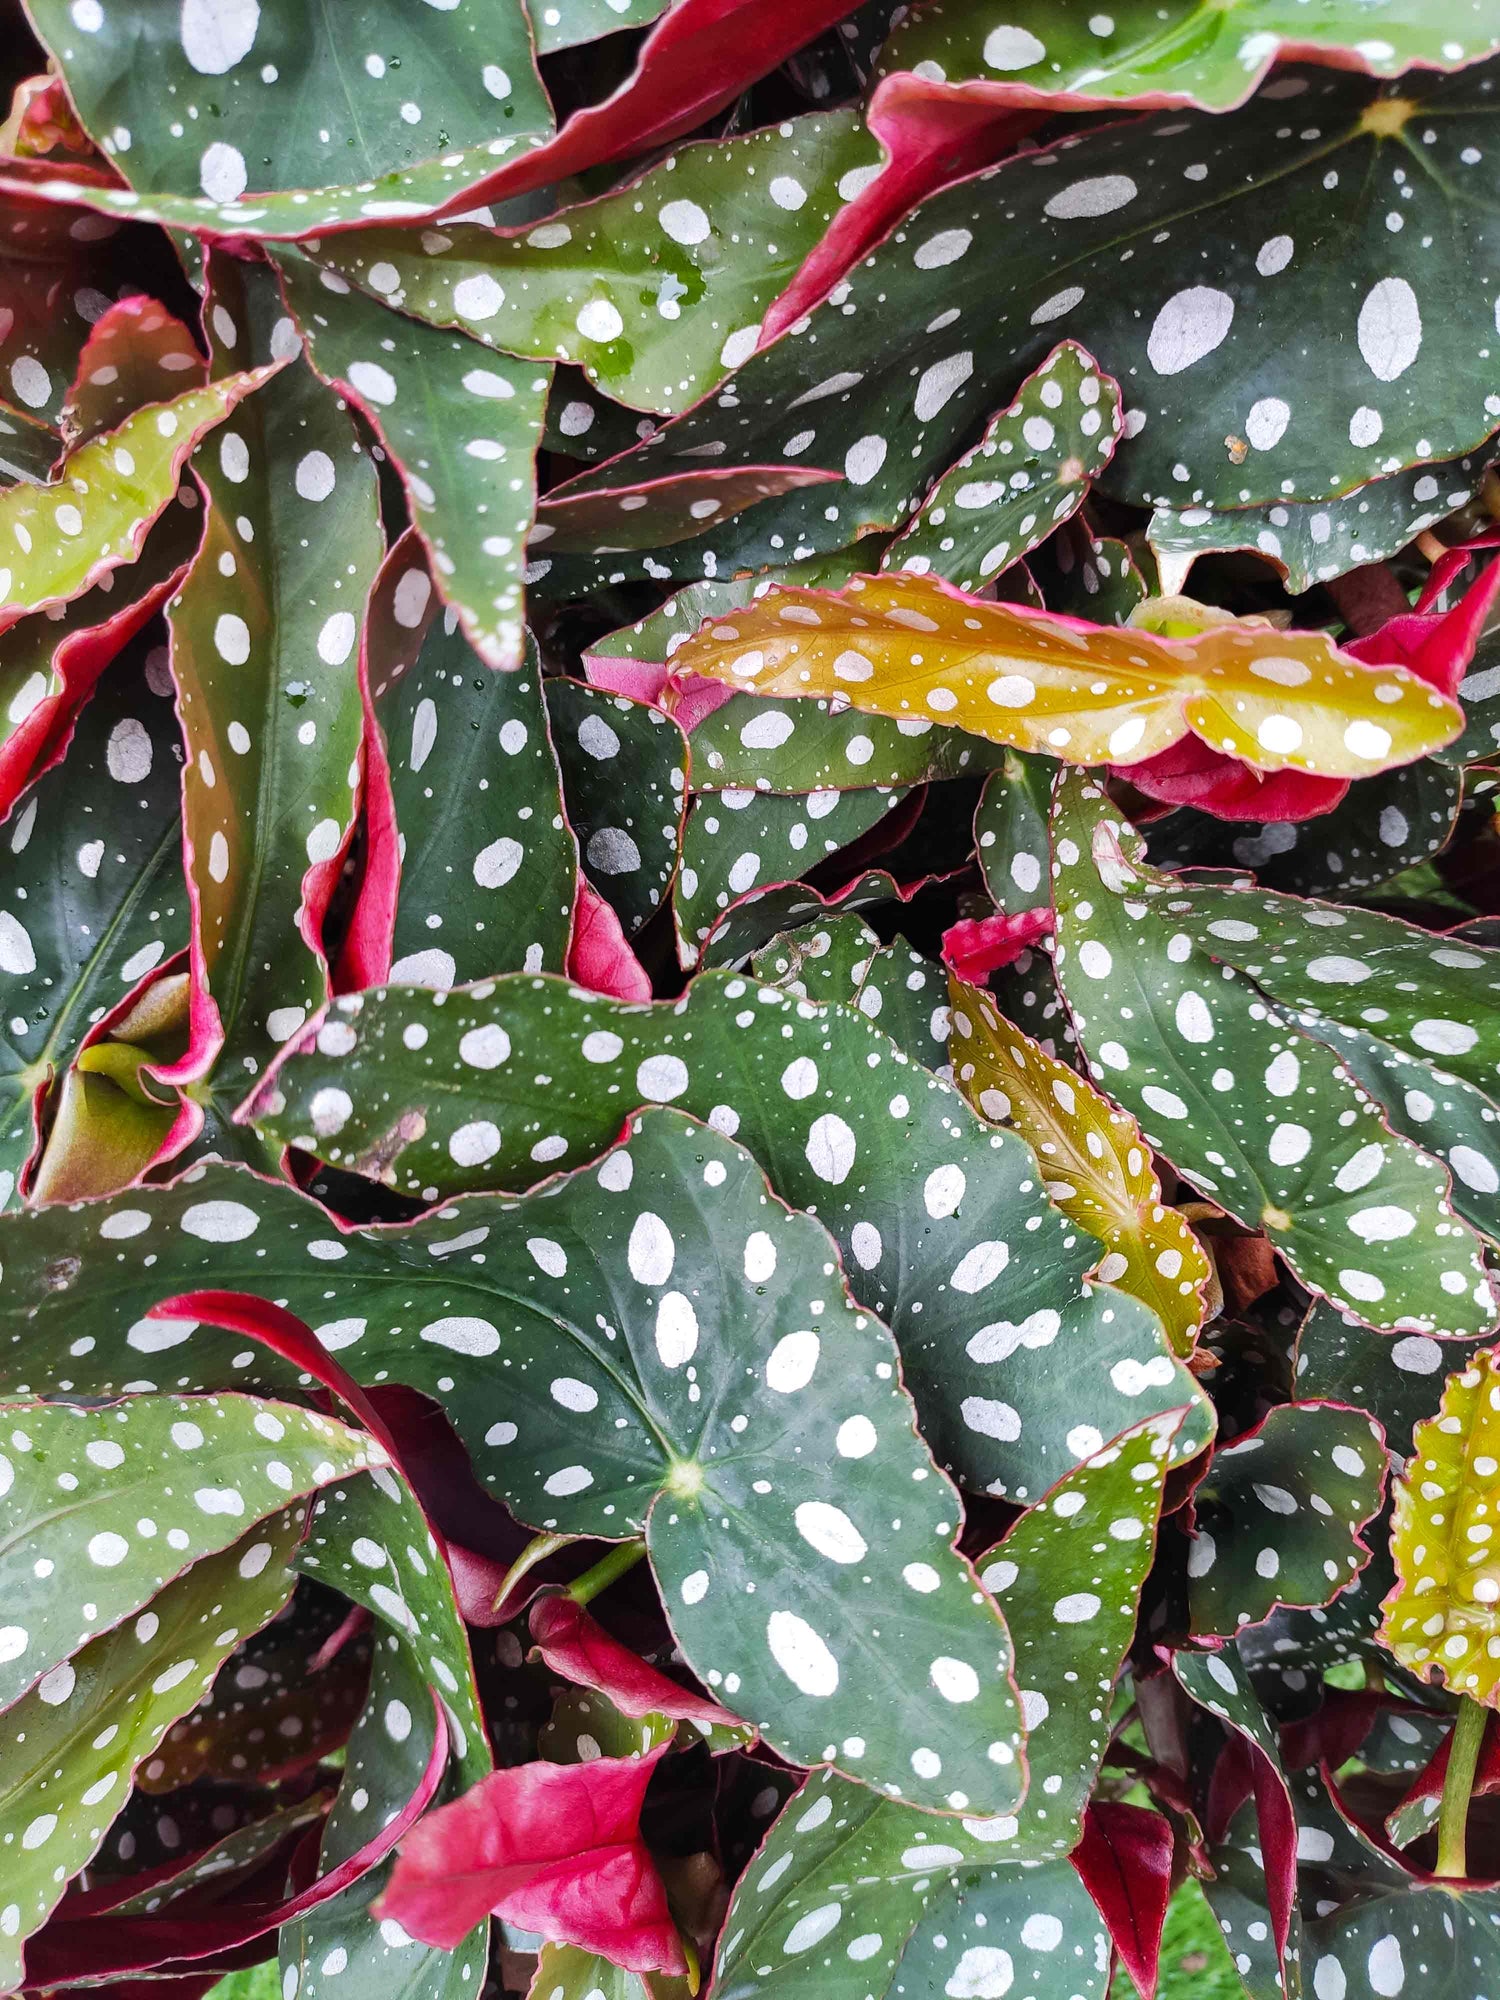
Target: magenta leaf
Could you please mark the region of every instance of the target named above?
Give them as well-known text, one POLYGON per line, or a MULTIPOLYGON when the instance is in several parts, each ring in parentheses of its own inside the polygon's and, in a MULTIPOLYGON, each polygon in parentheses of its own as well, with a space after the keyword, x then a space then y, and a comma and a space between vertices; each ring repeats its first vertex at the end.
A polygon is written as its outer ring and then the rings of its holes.
POLYGON ((557 1941, 595 1951, 628 1969, 681 1971, 686 1965, 662 1884, 638 1828, 645 1791, 667 1746, 639 1759, 601 1759, 577 1766, 537 1763, 493 1773, 451 1804, 431 1814, 407 1838, 378 1910, 424 1942, 451 1949, 488 1913, 557 1941))

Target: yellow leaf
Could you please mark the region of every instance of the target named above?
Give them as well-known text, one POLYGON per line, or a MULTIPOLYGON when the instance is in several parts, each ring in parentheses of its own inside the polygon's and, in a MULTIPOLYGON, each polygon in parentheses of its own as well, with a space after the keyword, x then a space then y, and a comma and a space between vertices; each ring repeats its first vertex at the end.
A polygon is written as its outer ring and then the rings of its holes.
POLYGON ((674 665, 761 695, 836 697, 865 712, 957 726, 986 739, 1083 765, 1140 763, 1190 734, 1260 770, 1296 769, 1333 777, 1359 777, 1421 757, 1451 741, 1464 725, 1460 708, 1402 667, 1369 668, 1343 654, 1320 632, 1278 631, 1265 623, 1233 620, 1173 638, 1135 626, 1111 627, 966 596, 935 578, 898 573, 853 578, 841 593, 786 586, 705 625, 675 656, 674 665))
POLYGON ((1489 1707, 1500 1708, 1500 1424, 1500 1358, 1495 1350, 1480 1350, 1463 1370, 1448 1376, 1437 1415, 1414 1429, 1412 1455, 1396 1487, 1391 1549, 1398 1582, 1385 1600, 1380 1640, 1419 1679, 1438 1679, 1489 1707))
POLYGON ((952 1010, 951 1053, 957 1086, 982 1117, 1008 1126, 1029 1143, 1042 1165, 1048 1196, 1063 1213, 1107 1247, 1095 1276, 1139 1298, 1158 1314, 1178 1355, 1191 1354, 1203 1318, 1210 1267, 1206 1253, 1182 1216, 1163 1202, 1149 1148, 1133 1118, 1110 1103, 1091 1084, 999 1014, 989 995, 950 976, 952 1010))

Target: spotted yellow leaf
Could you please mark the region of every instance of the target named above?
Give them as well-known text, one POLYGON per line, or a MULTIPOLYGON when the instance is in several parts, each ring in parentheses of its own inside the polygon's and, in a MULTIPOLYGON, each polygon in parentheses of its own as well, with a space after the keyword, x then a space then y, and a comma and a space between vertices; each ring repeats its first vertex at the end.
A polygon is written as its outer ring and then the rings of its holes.
POLYGON ((952 1058, 956 1083, 981 1116, 1014 1129, 1037 1153, 1054 1206, 1107 1247, 1095 1275, 1140 1299, 1159 1316, 1178 1354, 1191 1354, 1203 1316, 1210 1269, 1205 1251, 1182 1216, 1164 1202, 1149 1150, 1134 1119, 1114 1106, 1085 1079, 1000 1015, 989 995, 950 976, 952 1058))
POLYGON ((1398 1582, 1385 1601, 1380 1638, 1401 1663, 1423 1680, 1437 1679, 1491 1707, 1500 1708, 1500 1546, 1494 1533, 1500 1524, 1500 1349, 1475 1352, 1465 1369, 1447 1376, 1438 1413, 1413 1431, 1413 1450, 1404 1476, 1396 1482, 1391 1549, 1398 1582))
POLYGON ((1463 726, 1459 707, 1403 668, 1369 668, 1342 654, 1325 635, 1236 620, 1174 638, 1133 626, 1099 627, 1077 619, 971 598, 931 576, 856 576, 840 593, 786 586, 708 624, 675 655, 676 667, 767 696, 838 697, 864 712, 953 725, 987 739, 1084 765, 1142 762, 1191 734, 1260 770, 1295 769, 1351 779, 1411 761, 1451 741, 1463 726))
POLYGON ((183 468, 200 439, 223 419, 242 397, 277 369, 273 366, 234 374, 132 413, 115 429, 90 440, 70 455, 53 482, 43 485, 22 481, 0 495, 0 631, 28 612, 63 604, 99 582, 111 569, 137 559, 149 529, 175 496, 183 468))

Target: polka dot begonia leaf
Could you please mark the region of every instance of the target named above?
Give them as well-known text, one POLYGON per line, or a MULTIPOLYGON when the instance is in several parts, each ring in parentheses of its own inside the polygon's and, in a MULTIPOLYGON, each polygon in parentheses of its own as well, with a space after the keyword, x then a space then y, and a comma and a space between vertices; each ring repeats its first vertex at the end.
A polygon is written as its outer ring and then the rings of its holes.
POLYGON ((837 1777, 818 1775, 789 1802, 735 1889, 716 1958, 713 1991, 719 2000, 743 2000, 773 1988, 801 2000, 891 2000, 905 1992, 980 1996, 1009 1990, 1019 1968, 1035 2000, 1103 2000, 1109 1966, 1108 1935, 1069 1862, 995 1865, 997 1831, 1011 1822, 991 1819, 935 1820, 857 1790, 837 1777))
POLYGON ((71 1061, 99 1010, 116 1005, 138 981, 187 943, 188 913, 178 826, 181 761, 164 654, 156 648, 145 661, 122 662, 81 713, 66 764, 53 767, 23 797, 0 842, 0 1207, 19 1199, 19 1184, 37 1143, 33 1112, 36 1091, 71 1061))
POLYGON ((1461 801, 1458 773, 1434 755, 1381 774, 1352 787, 1332 811, 1298 822, 1275 821, 1259 825, 1214 820, 1206 813, 1187 810, 1148 829, 1148 851, 1153 864, 1162 868, 1215 866, 1253 869, 1261 886, 1297 894, 1348 898, 1381 885, 1438 854, 1451 837, 1461 801))
POLYGON ((1165 638, 1138 628, 1102 627, 962 595, 934 579, 894 575, 855 578, 840 595, 785 587, 705 627, 676 654, 677 667, 768 696, 838 697, 860 710, 902 720, 949 722, 997 743, 1086 765, 1139 763, 1191 735, 1261 770, 1310 770, 1330 777, 1361 777, 1420 756, 1451 740, 1462 725, 1457 706, 1405 669, 1370 669, 1339 652, 1323 634, 1228 620, 1186 638, 1165 638))
POLYGON ((1163 1322, 1177 1354, 1190 1355, 1205 1313, 1211 1269, 1206 1252, 1181 1214, 1165 1204, 1150 1152, 1134 1119, 1114 1106, 1075 1071, 1001 1016, 989 994, 951 977, 954 1077, 979 1115, 1015 1131, 1031 1146, 1045 1175, 1049 1199, 1106 1247, 1094 1276, 1139 1298, 1163 1322))
POLYGON ((1390 1542, 1398 1583, 1385 1602, 1380 1641, 1419 1679, 1437 1681, 1492 1707, 1500 1706, 1500 1576, 1492 1548, 1500 1488, 1500 1368, 1493 1350, 1476 1352, 1460 1370, 1447 1376, 1437 1413, 1414 1429, 1411 1460, 1395 1483, 1395 1515, 1390 1542))
POLYGON ((748 1155, 711 1129, 662 1108, 643 1115, 603 1161, 524 1200, 473 1200, 402 1231, 359 1230, 335 1242, 316 1202, 232 1168, 208 1167, 170 1189, 136 1194, 87 1210, 113 1254, 81 1266, 64 1285, 47 1239, 75 1216, 42 1209, 9 1223, 28 1232, 1 1249, 20 1340, 12 1366, 20 1374, 51 1318, 96 1299, 97 1344, 74 1364, 78 1393, 103 1393, 153 1367, 167 1380, 270 1388, 295 1371, 203 1326, 145 1317, 152 1303, 204 1285, 276 1292, 362 1382, 398 1378, 443 1404, 482 1480, 531 1528, 615 1538, 643 1531, 677 1643, 693 1672, 794 1762, 840 1764, 868 1783, 943 1813, 1009 1811, 1022 1792, 1021 1738, 1004 1623, 953 1546, 962 1511, 918 1434, 891 1335, 843 1290, 835 1245, 816 1220, 781 1207, 748 1155))
POLYGON ((1301 1957, 1301 1917, 1293 1906, 1285 1955, 1277 1951, 1268 1896, 1265 1863, 1255 1802, 1249 1799, 1232 1818, 1223 1835, 1209 1850, 1214 1876, 1202 1889, 1246 1992, 1264 2000, 1285 2000, 1289 1992, 1295 1992, 1301 1957))
POLYGON ((1046 884, 1050 878, 1050 847, 1049 826, 1054 765, 1047 760, 1008 750, 1000 767, 988 777, 975 814, 975 851, 991 901, 1005 914, 1017 915, 1047 900, 1046 884))
POLYGON ((845 707, 838 698, 768 700, 738 691, 693 725, 691 736, 694 790, 754 789, 790 793, 846 792, 871 785, 906 786, 983 772, 1003 754, 983 738, 953 727, 938 727, 925 718, 894 718, 845 707))
POLYGON ((89 441, 68 455, 53 482, 42 486, 23 481, 0 490, 0 633, 17 623, 25 614, 63 605, 140 555, 150 528, 175 497, 183 470, 200 441, 224 421, 240 400, 267 378, 265 369, 228 374, 216 382, 130 414, 112 430, 89 441))
POLYGON ((325 274, 323 279, 300 253, 286 248, 276 258, 287 300, 307 342, 307 359, 324 379, 347 395, 371 422, 402 478, 416 531, 428 548, 439 587, 478 653, 494 668, 515 669, 523 659, 522 580, 536 502, 535 454, 552 372, 545 366, 491 353, 460 333, 438 331, 390 311, 325 274))
POLYGON ((608 1145, 625 1113, 644 1101, 668 1102, 746 1145, 783 1199, 816 1214, 838 1239, 855 1293, 893 1327, 928 1443, 965 1482, 1025 1502, 1124 1427, 1186 1403, 1195 1411, 1177 1439, 1180 1456, 1191 1456, 1207 1440, 1207 1407, 1152 1314, 1130 1297, 1084 1283, 1098 1249, 1047 1205, 1032 1155, 1019 1139, 985 1129, 958 1093, 917 1065, 854 1008, 819 1008, 735 975, 700 975, 679 1002, 635 1007, 588 995, 562 981, 513 977, 441 996, 393 988, 344 999, 280 1069, 251 1115, 274 1143, 304 1143, 334 1164, 433 1200, 474 1187, 528 1186, 608 1145))
MULTIPOLYGON (((1321 60, 1386 78, 1416 67, 1448 68, 1500 50, 1500 33, 1474 0, 1442 0, 1430 7, 1403 0, 1323 0, 1311 7, 1294 0, 1222 0, 1207 17, 1189 0, 1124 0, 1108 14, 1057 10, 1044 0, 979 0, 923 11, 894 36, 880 58, 882 74, 895 75, 922 65, 921 74, 956 84, 980 80, 1097 105, 1187 103, 1223 110, 1245 100, 1281 57, 1321 60)), ((1277 81, 1267 94, 1278 102, 1295 95, 1277 81)))
POLYGON ((110 431, 141 407, 167 401, 189 387, 204 387, 206 371, 202 355, 188 327, 147 294, 125 297, 109 307, 95 324, 84 347, 60 418, 63 435, 70 450, 110 431))
POLYGON ((1064 1476, 979 1563, 980 1575, 1005 1609, 1016 1657, 1015 1670, 1027 1732, 1028 1792, 1021 1808, 997 1834, 996 1858, 1070 1853, 1080 1837, 1083 1817, 1107 1743, 1115 1683, 1133 1633, 1140 1595, 1152 1562, 1171 1444, 1183 1412, 1156 1417, 1110 1441, 1064 1476))
POLYGON ((0 161, 0 268, 8 313, 0 322, 0 394, 10 432, 0 434, 0 451, 27 459, 19 475, 45 481, 60 451, 62 413, 82 350, 99 315, 137 270, 144 233, 118 220, 44 198, 6 174, 8 162, 0 161))
POLYGON ((775 937, 752 958, 752 968, 762 979, 802 998, 851 1006, 879 1026, 913 1061, 951 1082, 948 1052, 950 1025, 946 969, 909 947, 901 937, 886 947, 856 913, 840 913, 775 937))
POLYGON ((294 231, 337 216, 380 214, 387 194, 431 206, 493 168, 499 157, 545 138, 552 124, 549 102, 537 75, 526 11, 516 0, 486 8, 424 7, 420 21, 394 0, 362 5, 356 15, 299 6, 292 0, 103 0, 39 0, 32 18, 59 65, 81 121, 141 197, 164 196, 169 219, 190 227, 216 223, 221 229, 272 217, 294 231))
POLYGON ((1257 1428, 1221 1445, 1193 1497, 1194 1529, 1187 1560, 1191 1628, 1201 1636, 1231 1636, 1243 1626, 1262 1621, 1278 1606, 1317 1607, 1352 1580, 1369 1560, 1370 1549, 1360 1533, 1377 1512, 1384 1496, 1386 1453, 1382 1427, 1361 1410, 1324 1403, 1301 1402, 1274 1407, 1257 1428))
MULTIPOLYGON (((1265 892, 1174 884, 1158 910, 1203 952, 1245 974, 1305 1032, 1326 1042, 1381 1107, 1395 1130, 1442 1161, 1453 1175, 1453 1203, 1460 1213, 1493 1239, 1500 1233, 1500 1034, 1500 951, 1459 938, 1444 937, 1392 916, 1265 892)), ((1408 1234, 1398 1215, 1390 1217, 1390 1241, 1408 1234)))
POLYGON ((847 792, 829 789, 788 796, 748 789, 722 789, 693 798, 684 827, 681 864, 673 896, 681 962, 691 967, 725 911, 748 892, 788 882, 865 834, 906 801, 907 792, 867 787, 847 792))
POLYGON ((1392 1450, 1403 1458, 1408 1454, 1414 1426, 1431 1415, 1440 1396, 1443 1377, 1467 1367, 1481 1339, 1439 1341, 1425 1335, 1409 1334, 1396 1339, 1374 1331, 1335 1309, 1326 1300, 1314 1299, 1298 1331, 1295 1358, 1295 1381, 1299 1398, 1340 1402, 1368 1411, 1382 1426, 1392 1450))
POLYGON ((1403 1884, 1399 1892, 1353 1902, 1335 1913, 1305 1923, 1302 1962, 1316 2000, 1393 2000, 1422 1990, 1455 1996, 1486 1991, 1500 1979, 1500 1909, 1493 1893, 1455 1892, 1444 1887, 1403 1884))
MULTIPOLYGON (((327 238, 314 253, 324 268, 409 315, 466 333, 502 351, 577 364, 615 400, 651 412, 687 409, 754 352, 762 317, 845 205, 879 170, 880 147, 855 112, 814 113, 748 134, 685 146, 626 186, 509 235, 463 220, 425 231, 361 230, 327 238)), ((779 449, 767 463, 783 464, 779 449)))
POLYGON ((901 902, 912 892, 904 890, 887 871, 876 868, 863 871, 828 897, 801 881, 748 891, 719 918, 702 950, 702 964, 712 966, 739 966, 781 932, 798 927, 830 911, 857 912, 901 902))
POLYGON ((671 888, 679 860, 687 801, 689 748, 680 727, 660 709, 559 674, 543 684, 560 769, 568 817, 578 841, 581 867, 615 911, 629 936, 648 921, 671 888))
POLYGON ((184 1397, 142 1394, 111 1408, 85 1411, 58 1404, 9 1405, 0 1421, 0 1483, 5 1487, 7 1540, 0 1552, 0 1584, 7 1623, 0 1631, 0 1702, 7 1706, 35 1685, 48 1703, 63 1700, 75 1677, 68 1658, 78 1647, 144 1607, 169 1580, 241 1537, 252 1523, 336 1478, 384 1461, 384 1451, 363 1434, 289 1403, 262 1403, 244 1396, 184 1397))
MULTIPOLYGON (((1330 70, 1289 71, 1252 102, 1225 114, 1173 111, 1093 128, 1012 158, 923 202, 800 324, 737 371, 729 404, 710 398, 589 479, 603 490, 719 446, 740 462, 769 463, 783 455, 845 472, 848 494, 831 519, 821 491, 748 514, 712 541, 717 573, 845 547, 873 527, 893 528, 1062 336, 1079 342, 1121 386, 1132 422, 1100 485, 1119 500, 1217 512, 1331 498, 1420 460, 1446 461, 1472 451, 1500 422, 1500 398, 1489 381, 1500 248, 1493 170, 1496 69, 1488 64, 1454 76, 1414 70, 1397 87, 1330 70)), ((683 580, 703 574, 703 549, 685 543, 661 552, 659 567, 683 580)))
POLYGON ((414 536, 402 539, 383 566, 369 605, 367 657, 372 712, 366 730, 368 783, 376 806, 367 838, 366 872, 353 928, 359 975, 441 989, 488 971, 562 969, 566 960, 577 875, 577 849, 563 816, 560 782, 535 655, 515 673, 494 673, 474 654, 451 610, 443 611, 414 536))
MULTIPOLYGON (((306 1538, 294 1559, 297 1569, 363 1607, 408 1656, 420 1678, 442 1704, 450 1731, 450 1759, 467 1784, 491 1769, 492 1762, 468 1640, 448 1564, 411 1492, 392 1470, 376 1466, 369 1477, 324 1482, 314 1502, 306 1538)), ((385 1736, 393 1747, 404 1743, 413 1723, 411 1707, 387 1704, 382 1716, 385 1736)), ((365 1824, 366 1839, 375 1820, 365 1824)))
POLYGON ((991 419, 979 444, 971 448, 937 482, 882 559, 882 569, 936 575, 967 591, 976 590, 1026 556, 1084 504, 1092 482, 1112 455, 1123 427, 1119 388, 1077 343, 1065 341, 1026 379, 1012 404, 991 419))
MULTIPOLYGON (((302 362, 296 362, 241 407, 197 469, 209 498, 203 544, 170 614, 172 660, 188 762, 183 784, 185 851, 196 904, 195 963, 201 967, 192 1067, 216 1072, 216 1087, 234 1095, 317 1006, 327 991, 316 930, 354 821, 361 727, 358 651, 367 598, 380 554, 376 471, 353 429, 302 362)), ((252 314, 220 286, 219 302, 234 345, 253 339, 252 314)))
POLYGON ((815 922, 777 936, 753 956, 750 969, 764 984, 780 986, 792 996, 821 1004, 831 1002, 855 1006, 874 957, 884 949, 879 937, 856 912, 833 914, 823 922, 815 922))
POLYGON ((1289 497, 1248 508, 1213 508, 1158 502, 1146 533, 1163 567, 1182 566, 1211 551, 1244 548, 1266 557, 1284 575, 1290 592, 1304 591, 1360 565, 1388 559, 1454 509, 1464 507, 1481 482, 1487 463, 1495 454, 1493 433, 1469 451, 1442 463, 1419 463, 1368 481, 1345 494, 1305 501, 1289 497))
POLYGON ((1092 785, 1074 775, 1059 786, 1053 824, 1058 978, 1094 1080, 1137 1118, 1148 1141, 1168 1153, 1177 1169, 1248 1226, 1263 1229, 1303 1282, 1371 1324, 1398 1331, 1460 1335, 1481 1332, 1494 1323, 1495 1308, 1474 1235, 1452 1210, 1445 1168, 1393 1131, 1325 1042, 1267 1006, 1246 976, 1198 942, 1178 907, 1186 893, 1174 878, 1155 876, 1141 858, 1140 842, 1092 785), (1235 1078, 1254 1079, 1254 1091, 1236 1087, 1235 1078))
POLYGON ((162 606, 185 574, 201 535, 201 518, 185 505, 173 503, 148 533, 141 553, 133 563, 109 574, 99 590, 90 590, 51 611, 26 615, 0 635, 0 809, 8 813, 32 776, 53 730, 79 704, 102 670, 162 606))
POLYGON ((24 1943, 60 1901, 69 1878, 85 1866, 129 1796, 131 1777, 175 1719, 193 1707, 235 1645, 275 1616, 290 1595, 294 1579, 288 1567, 305 1526, 306 1504, 283 1510, 219 1554, 207 1556, 166 1587, 140 1619, 91 1641, 72 1661, 67 1682, 42 1683, 6 1712, 0 1783, 0 1841, 7 1856, 0 1919, 0 1982, 8 1991, 22 1984, 24 1943))
POLYGON ((610 555, 626 551, 650 550, 700 535, 706 522, 724 523, 758 503, 806 487, 836 484, 837 476, 812 468, 771 465, 766 467, 703 468, 670 474, 627 490, 571 493, 566 487, 554 489, 539 508, 531 543, 549 558, 560 555, 610 555))
MULTIPOLYGON (((372 1921, 369 1907, 388 1882, 392 1863, 387 1861, 320 1906, 279 1930, 280 1987, 300 2000, 342 2000, 350 1991, 400 1982, 401 1990, 432 2000, 474 2000, 487 1952, 487 1926, 481 1926, 452 1954, 422 1946, 392 1920, 372 1921)), ((358 1851, 413 1794, 431 1758, 435 1735, 434 1684, 415 1647, 390 1630, 373 1651, 368 1696, 346 1743, 343 1780, 327 1817, 320 1851, 324 1874, 358 1851)), ((452 1793, 461 1781, 476 1782, 490 1767, 483 1733, 471 1737, 439 1796, 452 1793)))

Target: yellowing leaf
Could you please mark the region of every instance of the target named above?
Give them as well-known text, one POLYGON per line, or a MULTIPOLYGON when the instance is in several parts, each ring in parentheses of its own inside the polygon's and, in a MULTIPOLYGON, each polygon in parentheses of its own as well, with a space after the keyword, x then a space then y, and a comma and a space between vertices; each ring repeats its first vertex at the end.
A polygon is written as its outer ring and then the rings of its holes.
POLYGON ((981 1116, 1014 1129, 1037 1153, 1053 1205, 1108 1248, 1095 1275, 1141 1299, 1159 1316, 1177 1353, 1191 1354, 1205 1308, 1204 1288, 1211 1274, 1207 1255, 1182 1216, 1163 1202, 1150 1151, 1134 1120, 1000 1014, 987 994, 950 976, 952 1019, 950 1048, 957 1085, 981 1116))
POLYGON ((63 603, 99 582, 109 570, 137 559, 149 528, 175 496, 183 466, 204 434, 222 421, 243 396, 278 369, 278 364, 236 374, 134 412, 117 428, 84 444, 66 460, 57 478, 46 486, 21 481, 0 494, 0 631, 27 613, 63 603))
POLYGON ((1380 1639, 1403 1665, 1424 1680, 1438 1679, 1492 1708, 1500 1708, 1500 1502, 1500 1350, 1476 1351, 1466 1368, 1447 1377, 1438 1414, 1413 1430, 1413 1453, 1396 1487, 1391 1549, 1398 1582, 1385 1600, 1380 1639))
POLYGON ((864 712, 954 725, 990 740, 1088 765, 1141 762, 1191 734, 1261 770, 1297 769, 1334 777, 1359 777, 1421 757, 1452 740, 1463 726, 1460 708, 1403 668, 1369 668, 1339 652, 1324 635, 1234 620, 1188 636, 1166 637, 1135 627, 1097 627, 1076 619, 970 598, 932 577, 892 574, 855 577, 840 594, 787 586, 709 624, 678 650, 674 665, 761 695, 839 697, 864 712))

